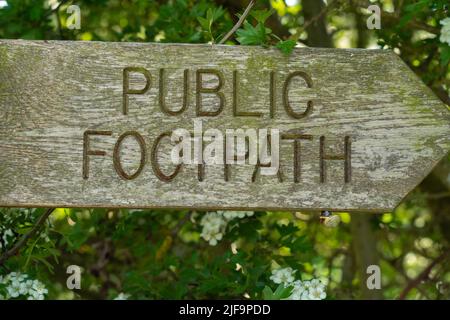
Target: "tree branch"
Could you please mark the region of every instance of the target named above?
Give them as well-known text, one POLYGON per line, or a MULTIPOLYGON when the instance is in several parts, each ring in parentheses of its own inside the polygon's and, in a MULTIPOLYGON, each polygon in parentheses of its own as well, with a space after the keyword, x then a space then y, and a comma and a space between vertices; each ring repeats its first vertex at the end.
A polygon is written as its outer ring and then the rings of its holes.
POLYGON ((327 15, 327 13, 334 3, 332 2, 334 1, 330 1, 326 6, 323 6, 323 7, 319 13, 310 19, 306 21, 305 22, 302 27, 301 30, 303 30, 307 28, 314 23, 316 23, 318 20, 323 18, 326 13, 327 15))
POLYGON ((427 267, 414 279, 407 284, 407 285, 400 294, 398 298, 400 300, 404 300, 409 292, 414 288, 418 286, 421 282, 427 279, 430 273, 435 266, 446 259, 447 256, 450 252, 450 250, 446 250, 427 267))
MULTIPOLYGON (((329 1, 328 6, 321 0, 302 0, 303 10, 303 14, 305 22, 302 28, 306 31, 308 35, 307 44, 312 47, 333 47, 332 39, 330 35, 327 30, 326 15, 328 11, 337 1, 329 1)), ((291 38, 296 41, 301 34, 302 30, 298 30, 297 34, 291 38)))
POLYGON ((175 227, 171 232, 171 236, 174 237, 176 236, 183 226, 186 223, 190 220, 192 213, 192 211, 190 211, 181 219, 180 219, 175 227))
POLYGON ((254 5, 255 5, 256 1, 257 0, 251 0, 248 5, 244 12, 241 16, 238 21, 233 27, 222 39, 219 43, 220 44, 224 44, 240 27, 245 20, 254 5))
POLYGON ((22 236, 12 248, 4 253, 0 258, 0 266, 3 265, 6 260, 15 255, 26 243, 26 242, 38 232, 40 228, 55 208, 49 208, 46 212, 41 215, 36 223, 30 231, 22 236))

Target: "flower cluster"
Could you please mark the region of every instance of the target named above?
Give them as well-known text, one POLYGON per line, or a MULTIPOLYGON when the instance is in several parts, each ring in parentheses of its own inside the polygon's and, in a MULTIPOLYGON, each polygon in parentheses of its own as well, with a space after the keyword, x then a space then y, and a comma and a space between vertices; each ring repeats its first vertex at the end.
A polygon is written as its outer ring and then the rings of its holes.
POLYGON ((270 278, 274 283, 278 284, 282 284, 287 287, 289 286, 292 287, 292 292, 288 300, 322 300, 326 298, 326 288, 324 284, 318 279, 314 279, 307 281, 295 280, 295 275, 296 271, 289 267, 285 268, 273 270, 270 278))
POLYGON ((305 281, 297 280, 291 284, 293 288, 291 296, 288 298, 291 300, 322 300, 326 298, 326 289, 324 284, 320 280, 316 279, 313 279, 309 281, 305 281))
POLYGON ((448 43, 446 44, 450 45, 450 18, 447 18, 442 20, 441 19, 440 23, 442 26, 440 38, 440 41, 443 43, 448 43))
POLYGON ((24 298, 28 300, 44 300, 46 294, 48 294, 48 291, 43 283, 38 280, 34 280, 30 278, 27 274, 16 272, 12 272, 4 277, 0 275, 0 300, 5 300, 19 298, 24 298))
POLYGON ((131 296, 128 294, 126 294, 122 292, 118 294, 119 295, 112 300, 129 300, 127 299, 131 296))
POLYGON ((227 227, 228 222, 236 218, 243 218, 248 216, 252 216, 254 213, 250 211, 219 211, 215 212, 208 212, 204 214, 200 221, 200 224, 202 227, 201 237, 211 245, 214 246, 222 239, 227 227))
POLYGON ((272 271, 272 274, 270 278, 274 283, 279 284, 283 284, 287 285, 291 283, 295 280, 294 273, 295 275, 296 271, 289 267, 286 268, 278 269, 272 271))

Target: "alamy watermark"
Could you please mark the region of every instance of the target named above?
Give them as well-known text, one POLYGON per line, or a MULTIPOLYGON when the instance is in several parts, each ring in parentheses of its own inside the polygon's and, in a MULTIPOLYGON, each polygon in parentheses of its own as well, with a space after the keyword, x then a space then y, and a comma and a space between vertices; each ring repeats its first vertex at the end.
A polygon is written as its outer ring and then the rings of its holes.
POLYGON ((172 131, 171 141, 176 144, 171 151, 171 161, 175 164, 197 164, 214 165, 233 164, 244 165, 245 163, 254 165, 258 164, 262 165, 261 170, 261 175, 273 175, 277 174, 279 166, 280 131, 277 129, 269 129, 265 128, 261 129, 226 129, 225 133, 215 128, 209 128, 203 132, 203 125, 201 120, 193 120, 194 124, 193 135, 189 130, 182 128, 172 131), (208 143, 205 147, 205 142, 208 143))
POLYGON ((370 30, 377 29, 377 30, 381 29, 381 10, 379 6, 377 5, 370 5, 367 9, 371 14, 367 19, 366 24, 368 29, 370 30))
POLYGON ((366 272, 369 276, 367 277, 366 284, 368 289, 371 290, 377 290, 381 289, 381 270, 379 266, 377 265, 371 265, 367 267, 366 272))
POLYGON ((66 27, 71 30, 75 30, 73 29, 79 30, 81 27, 81 10, 79 6, 77 5, 70 5, 67 9, 66 11, 69 15, 66 22, 66 27))
POLYGON ((69 265, 66 270, 66 273, 71 275, 66 279, 66 284, 67 288, 71 290, 76 289, 81 289, 81 269, 79 266, 75 265, 69 265))

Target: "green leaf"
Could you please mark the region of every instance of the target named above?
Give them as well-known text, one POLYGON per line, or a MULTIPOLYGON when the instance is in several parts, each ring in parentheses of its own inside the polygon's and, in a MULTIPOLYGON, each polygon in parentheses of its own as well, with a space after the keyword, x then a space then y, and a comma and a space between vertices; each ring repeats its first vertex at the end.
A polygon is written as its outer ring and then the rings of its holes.
POLYGON ((209 8, 207 11, 206 19, 209 23, 210 25, 215 21, 221 17, 224 14, 225 10, 221 7, 217 7, 219 8, 209 8))
POLYGON ((443 66, 447 66, 450 62, 450 46, 448 45, 444 45, 440 47, 440 57, 441 65, 443 66))
POLYGON ((225 12, 225 10, 221 7, 216 7, 218 8, 213 8, 212 12, 212 16, 213 20, 214 21, 218 20, 225 12))
POLYGON ((279 232, 281 237, 285 237, 289 235, 293 234, 298 231, 299 231, 299 229, 293 222, 290 223, 286 225, 277 225, 276 227, 279 232))
POLYGON ((265 300, 274 300, 273 297, 273 293, 270 287, 266 286, 265 286, 262 292, 263 298, 265 300))
POLYGON ((275 291, 275 292, 272 291, 270 287, 266 286, 265 287, 262 292, 263 298, 265 300, 279 300, 286 299, 291 295, 292 291, 293 288, 289 286, 285 288, 284 284, 280 284, 275 291))
POLYGON ((236 31, 237 36, 237 40, 240 44, 245 45, 261 45, 266 43, 267 37, 272 31, 268 28, 265 28, 263 24, 259 23, 255 27, 247 21, 244 24, 244 28, 236 31))
POLYGON ((265 22, 275 11, 276 10, 273 9, 269 10, 253 10, 250 15, 259 23, 264 24, 265 22))
POLYGON ((209 29, 209 20, 203 17, 197 17, 197 19, 199 22, 202 28, 202 29, 207 30, 209 29))
POLYGON ((278 300, 285 299, 287 298, 291 295, 293 288, 289 286, 285 287, 284 284, 280 284, 274 293, 274 297, 278 300))
POLYGON ((292 40, 287 40, 285 41, 281 41, 277 43, 276 47, 286 55, 290 55, 296 45, 296 41, 292 40))

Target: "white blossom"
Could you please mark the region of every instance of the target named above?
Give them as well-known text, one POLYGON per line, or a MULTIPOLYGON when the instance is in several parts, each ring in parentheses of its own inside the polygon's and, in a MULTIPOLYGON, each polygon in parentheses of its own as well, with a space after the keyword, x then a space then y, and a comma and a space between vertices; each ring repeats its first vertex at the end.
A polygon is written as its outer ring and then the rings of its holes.
POLYGON ((7 247, 9 243, 8 239, 11 240, 13 240, 14 236, 14 234, 11 229, 5 229, 7 230, 3 231, 3 237, 2 235, 3 242, 6 248, 6 245, 7 247))
POLYGON ((324 290, 325 286, 319 279, 312 279, 310 282, 309 288, 310 290, 313 289, 317 289, 324 290))
POLYGON ((236 218, 240 218, 240 219, 244 218, 248 216, 251 216, 255 213, 252 211, 218 211, 219 214, 223 214, 224 217, 228 220, 232 220, 236 218))
POLYGON ((14 283, 12 284, 6 288, 9 295, 10 296, 14 298, 19 297, 20 293, 20 285, 16 284, 18 283, 14 283))
POLYGON ((227 223, 223 216, 216 212, 208 212, 201 218, 200 224, 203 228, 202 227, 201 237, 205 239, 211 245, 215 245, 222 239, 227 223))
POLYGON ((326 288, 324 284, 320 280, 316 279, 313 279, 309 281, 303 281, 297 280, 292 283, 293 289, 291 295, 288 299, 293 300, 321 300, 326 298, 326 288))
POLYGON ((201 237, 211 245, 214 246, 222 239, 225 233, 228 222, 236 218, 242 218, 254 215, 254 213, 250 211, 219 211, 215 212, 208 212, 201 217, 200 224, 202 227, 201 237))
POLYGON ((310 300, 322 300, 326 298, 326 294, 323 288, 319 287, 315 288, 310 288, 309 291, 309 296, 310 300))
POLYGON ((443 43, 448 43, 446 44, 450 45, 450 18, 447 18, 442 20, 441 19, 440 23, 442 26, 440 38, 440 41, 443 43))
POLYGON ((303 284, 300 280, 297 280, 292 283, 293 289, 291 295, 288 299, 291 300, 301 300, 303 294, 306 290, 303 284))
POLYGON ((129 300, 127 299, 131 296, 128 294, 126 294, 122 292, 120 293, 119 294, 116 298, 112 299, 115 300, 129 300))
POLYGON ((286 268, 273 270, 270 278, 274 283, 287 285, 294 281, 295 280, 294 275, 296 271, 289 267, 286 268))
POLYGON ((310 297, 309 291, 304 291, 301 296, 300 300, 311 300, 310 297))
POLYGON ((0 283, 5 286, 5 292, 0 291, 1 299, 20 298, 31 300, 44 300, 46 295, 48 294, 48 291, 43 283, 38 280, 29 279, 29 275, 17 272, 12 272, 5 276, 0 276, 0 283))

